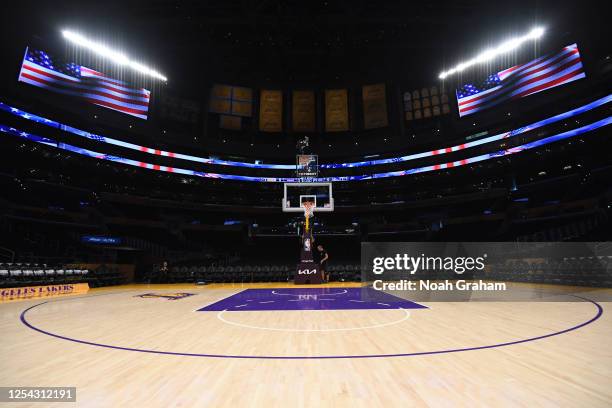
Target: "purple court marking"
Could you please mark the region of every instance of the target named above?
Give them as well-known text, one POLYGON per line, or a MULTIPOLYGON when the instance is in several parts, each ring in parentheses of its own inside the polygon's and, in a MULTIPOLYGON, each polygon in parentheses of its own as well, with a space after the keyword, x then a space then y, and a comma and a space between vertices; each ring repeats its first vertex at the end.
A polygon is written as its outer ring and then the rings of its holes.
MULTIPOLYGON (((140 349, 110 345, 86 341, 72 338, 49 332, 36 327, 29 323, 25 317, 28 311, 50 302, 47 301, 34 305, 24 310, 20 316, 20 320, 24 325, 33 330, 46 335, 60 339, 82 344, 111 349, 165 355, 216 358, 280 360, 312 360, 345 359, 386 358, 409 357, 452 353, 490 349, 531 342, 567 333, 584 327, 598 320, 603 314, 603 308, 596 302, 590 299, 575 295, 567 295, 583 300, 592 304, 596 307, 597 311, 596 315, 587 321, 563 330, 535 337, 490 345, 478 346, 461 348, 419 352, 388 354, 354 355, 303 356, 260 356, 238 355, 206 354, 163 351, 147 349, 140 349)), ((80 298, 60 299, 51 302, 76 300, 77 299, 84 299, 85 297, 80 298)), ((86 297, 92 297, 108 295, 113 295, 113 293, 92 295, 86 297)))
POLYGON ((248 289, 197 310, 200 311, 277 311, 300 310, 340 310, 393 309, 426 309, 427 307, 408 300, 403 299, 390 294, 367 287, 368 288, 297 288, 275 289, 248 289), (253 301, 245 305, 249 300, 253 301))

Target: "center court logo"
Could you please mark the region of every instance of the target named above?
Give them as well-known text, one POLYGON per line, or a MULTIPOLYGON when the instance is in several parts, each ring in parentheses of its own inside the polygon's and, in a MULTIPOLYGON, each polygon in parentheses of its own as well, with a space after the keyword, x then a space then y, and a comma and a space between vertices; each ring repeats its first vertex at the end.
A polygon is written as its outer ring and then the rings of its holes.
POLYGON ((178 293, 165 293, 161 294, 155 293, 148 293, 137 295, 134 297, 147 298, 164 298, 167 300, 178 300, 191 296, 196 295, 192 293, 180 292, 176 292, 178 293))

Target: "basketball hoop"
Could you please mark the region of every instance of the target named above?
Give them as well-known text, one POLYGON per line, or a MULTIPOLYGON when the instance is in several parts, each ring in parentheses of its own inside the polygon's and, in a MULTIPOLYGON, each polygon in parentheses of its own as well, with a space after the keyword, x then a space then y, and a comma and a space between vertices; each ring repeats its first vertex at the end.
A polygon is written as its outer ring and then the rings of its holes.
POLYGON ((304 209, 305 225, 305 230, 308 231, 309 229, 309 220, 313 215, 315 206, 314 202, 310 201, 304 201, 302 204, 302 208, 304 209))

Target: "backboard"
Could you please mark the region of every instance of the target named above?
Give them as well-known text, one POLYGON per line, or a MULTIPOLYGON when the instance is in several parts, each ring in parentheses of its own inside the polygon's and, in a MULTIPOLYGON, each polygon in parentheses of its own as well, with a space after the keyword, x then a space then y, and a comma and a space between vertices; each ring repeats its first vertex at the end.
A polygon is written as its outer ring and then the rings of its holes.
POLYGON ((284 183, 284 196, 282 200, 282 208, 283 212, 304 212, 303 203, 307 201, 314 203, 314 212, 332 212, 334 209, 334 204, 332 187, 332 183, 313 183, 304 182, 300 183, 284 183))

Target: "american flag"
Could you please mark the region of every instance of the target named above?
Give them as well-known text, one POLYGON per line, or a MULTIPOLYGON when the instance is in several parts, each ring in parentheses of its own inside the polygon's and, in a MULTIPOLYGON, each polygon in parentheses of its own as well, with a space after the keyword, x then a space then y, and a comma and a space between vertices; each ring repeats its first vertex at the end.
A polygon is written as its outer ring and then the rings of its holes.
POLYGON ((150 91, 142 88, 132 88, 125 82, 114 79, 92 69, 73 63, 65 63, 54 58, 43 51, 27 48, 18 80, 29 84, 56 92, 77 97, 94 104, 144 119, 147 119, 150 96, 150 91))
POLYGON ((561 52, 544 56, 524 64, 518 65, 488 76, 485 80, 478 84, 466 84, 456 90, 460 117, 494 106, 508 100, 517 99, 585 77, 579 52, 576 43, 563 48, 561 52))

